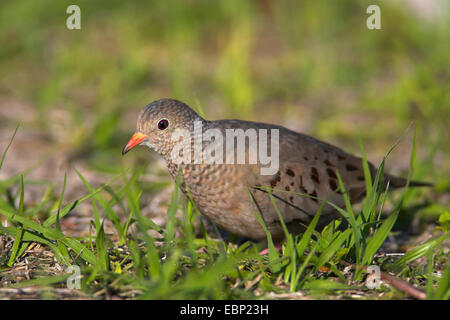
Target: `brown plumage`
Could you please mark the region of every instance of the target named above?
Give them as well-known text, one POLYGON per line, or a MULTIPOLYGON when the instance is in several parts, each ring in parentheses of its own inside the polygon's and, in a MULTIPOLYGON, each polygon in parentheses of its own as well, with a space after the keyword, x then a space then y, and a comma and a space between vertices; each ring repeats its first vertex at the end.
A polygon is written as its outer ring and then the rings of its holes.
MULTIPOLYGON (((150 104, 140 112, 137 123, 137 132, 123 150, 123 154, 136 145, 143 144, 155 150, 166 160, 170 174, 175 179, 180 170, 182 177, 181 189, 193 199, 200 212, 222 228, 238 236, 255 239, 265 239, 265 233, 255 217, 255 210, 259 211, 274 238, 283 238, 283 233, 277 213, 265 188, 270 188, 278 208, 288 226, 295 232, 299 223, 307 224, 314 216, 321 204, 321 199, 325 199, 343 208, 344 202, 342 194, 338 187, 337 170, 341 177, 353 203, 360 201, 365 195, 365 184, 361 158, 348 154, 339 148, 310 137, 276 125, 236 120, 208 121, 202 118, 185 104, 174 99, 161 99, 150 104), (224 135, 227 129, 268 129, 270 142, 270 129, 279 129, 279 169, 272 175, 261 175, 261 164, 248 164, 250 143, 246 143, 246 164, 228 164, 186 163, 178 164, 173 161, 172 151, 178 142, 171 138, 176 129, 183 129, 192 134, 191 140, 183 142, 194 150, 194 140, 198 133, 193 131, 195 121, 203 126, 203 130, 216 129, 224 135)), ((406 179, 385 174, 384 182, 390 181, 390 186, 397 188, 406 186, 406 179)), ((325 217, 336 212, 334 208, 327 204, 322 213, 325 217)), ((371 175, 375 176, 376 168, 370 163, 371 175)), ((425 183, 411 182, 411 186, 429 185, 425 183)), ((210 142, 203 141, 202 145, 203 151, 210 142)), ((226 149, 224 145, 223 152, 225 158, 226 149)))

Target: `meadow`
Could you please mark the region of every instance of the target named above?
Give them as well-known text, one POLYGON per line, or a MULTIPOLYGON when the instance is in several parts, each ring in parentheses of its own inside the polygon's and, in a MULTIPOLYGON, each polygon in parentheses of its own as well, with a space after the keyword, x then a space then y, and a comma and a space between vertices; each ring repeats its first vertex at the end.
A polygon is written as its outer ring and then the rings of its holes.
POLYGON ((66 29, 68 0, 0 1, 0 299, 445 299, 450 299, 449 245, 450 241, 450 43, 449 4, 445 1, 401 0, 377 3, 381 9, 381 30, 368 30, 366 8, 377 1, 323 0, 313 1, 231 0, 214 2, 206 0, 175 1, 76 1, 81 10, 81 30, 66 29), (320 211, 302 235, 288 235, 279 253, 269 238, 265 244, 225 236, 216 226, 201 218, 194 204, 182 195, 160 156, 140 146, 122 158, 121 150, 134 132, 138 112, 151 101, 165 97, 176 98, 188 104, 208 119, 232 118, 275 123, 337 145, 378 165, 378 176, 365 175, 368 194, 360 205, 350 206, 346 192, 347 207, 336 209, 336 220, 319 230, 320 211), (433 182, 432 188, 410 188, 387 193, 377 182, 384 170, 414 180, 433 182), (377 288, 367 288, 367 267, 379 266, 383 283, 377 288), (267 244, 268 255, 257 254, 267 244))

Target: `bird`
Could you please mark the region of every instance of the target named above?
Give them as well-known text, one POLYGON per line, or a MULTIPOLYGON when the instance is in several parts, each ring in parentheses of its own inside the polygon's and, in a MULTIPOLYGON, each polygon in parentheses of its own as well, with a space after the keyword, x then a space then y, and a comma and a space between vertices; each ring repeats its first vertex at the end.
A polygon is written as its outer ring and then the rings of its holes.
MULTIPOLYGON (((304 134, 296 132, 278 125, 240 120, 206 120, 186 104, 178 100, 165 98, 150 103, 139 113, 135 132, 122 151, 123 155, 136 146, 142 145, 154 150, 164 158, 170 174, 175 181, 180 177, 180 188, 194 203, 200 213, 221 228, 239 237, 254 240, 266 240, 268 230, 274 240, 282 240, 285 236, 280 214, 284 223, 292 233, 299 233, 314 217, 325 200, 320 218, 335 217, 338 211, 331 203, 338 207, 342 207, 346 205, 339 183, 339 175, 352 204, 362 201, 366 194, 366 186, 362 158, 345 152, 340 148, 304 134), (274 141, 276 148, 270 151, 271 156, 276 155, 277 166, 273 170, 269 170, 267 162, 254 161, 255 154, 274 141), (229 132, 248 133, 242 141, 244 145, 224 143, 229 132), (266 141, 257 145, 249 140, 252 133, 265 133, 266 141), (245 153, 240 162, 236 161, 239 152, 245 153), (201 135, 206 131, 212 133, 208 139, 201 135), (195 151, 199 151, 203 155, 196 158, 195 151), (265 228, 260 222, 257 215, 262 218, 265 228), (208 154, 216 160, 208 159, 208 154)), ((393 189, 407 186, 407 179, 384 173, 383 186, 393 189)), ((432 185, 425 182, 410 181, 409 186, 427 186, 432 185)), ((378 169, 368 161, 370 175, 374 177, 378 169)))

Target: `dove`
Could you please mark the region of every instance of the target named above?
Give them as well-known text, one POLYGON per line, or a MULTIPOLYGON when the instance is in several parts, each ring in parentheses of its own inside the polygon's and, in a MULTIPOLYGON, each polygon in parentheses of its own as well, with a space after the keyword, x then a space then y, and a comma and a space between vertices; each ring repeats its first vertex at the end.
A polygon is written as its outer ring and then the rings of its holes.
MULTIPOLYGON (((278 125, 239 120, 220 120, 210 121, 203 118, 183 102, 173 99, 160 99, 149 104, 139 114, 135 133, 123 149, 122 155, 138 145, 148 146, 164 158, 170 174, 174 180, 180 175, 180 188, 194 203, 200 213, 223 229, 239 237, 257 240, 266 240, 266 232, 256 217, 258 213, 275 241, 284 238, 284 232, 277 208, 290 232, 299 233, 314 217, 325 200, 320 219, 336 216, 337 211, 330 203, 341 208, 345 206, 343 194, 339 187, 338 176, 340 176, 352 204, 361 201, 366 196, 366 190, 362 158, 345 152, 340 148, 304 134, 298 133, 278 125)), ((384 188, 389 183, 389 189, 405 187, 407 183, 406 179, 385 173, 383 179, 384 188)), ((378 169, 369 161, 369 169, 373 179, 378 169)), ((429 183, 411 181, 409 186, 429 186, 429 183)))

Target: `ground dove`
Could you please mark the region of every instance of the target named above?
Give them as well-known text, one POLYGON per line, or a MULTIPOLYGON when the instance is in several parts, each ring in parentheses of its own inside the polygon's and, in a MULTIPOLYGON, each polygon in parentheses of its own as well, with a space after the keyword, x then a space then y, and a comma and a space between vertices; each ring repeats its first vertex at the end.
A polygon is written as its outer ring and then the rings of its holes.
MULTIPOLYGON (((240 237, 258 240, 265 239, 267 235, 255 215, 259 213, 274 239, 282 239, 284 234, 273 200, 291 232, 297 232, 314 217, 324 199, 340 207, 345 206, 343 195, 339 188, 337 171, 341 177, 352 203, 360 201, 365 195, 365 185, 362 160, 336 147, 313 138, 276 125, 237 120, 225 120, 209 121, 202 118, 186 104, 173 99, 161 99, 146 106, 139 115, 137 123, 137 130, 123 150, 124 154, 137 145, 145 145, 153 149, 165 159, 170 173, 175 180, 181 174, 180 189, 193 200, 200 213, 222 228, 240 237), (244 133, 244 139, 239 141, 237 135, 244 133), (267 159, 271 159, 272 163, 268 163, 267 159)), ((390 187, 397 188, 406 186, 406 179, 385 174, 384 185, 389 181, 390 187)), ((332 216, 337 210, 327 203, 322 210, 322 217, 332 216)), ((376 168, 369 163, 372 178, 376 173, 376 168)), ((427 185, 426 183, 410 182, 411 186, 427 185)))

